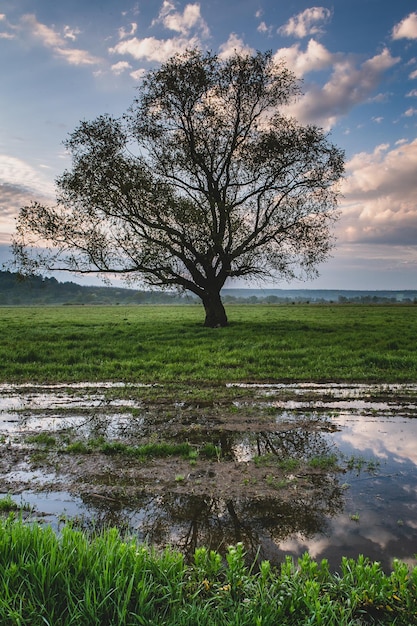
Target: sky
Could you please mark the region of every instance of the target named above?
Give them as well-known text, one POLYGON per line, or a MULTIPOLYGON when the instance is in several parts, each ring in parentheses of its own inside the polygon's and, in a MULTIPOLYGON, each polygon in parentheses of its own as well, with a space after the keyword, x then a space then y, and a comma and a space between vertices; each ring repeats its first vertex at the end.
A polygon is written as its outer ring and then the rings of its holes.
MULTIPOLYGON (((346 167, 333 257, 319 267, 320 277, 310 282, 275 283, 277 288, 345 289, 417 289, 417 6, 415 0, 338 0, 328 1, 280 0, 203 0, 196 2, 161 0, 0 0, 0 265, 10 257, 10 240, 19 208, 35 200, 54 203, 54 180, 71 164, 62 143, 82 120, 91 120, 106 113, 116 116, 123 114, 131 104, 144 74, 176 53, 195 46, 226 57, 236 51, 271 51, 277 60, 283 59, 302 82, 303 96, 286 111, 303 123, 315 123, 330 133, 331 141, 346 152, 346 167)), ((86 284, 94 282, 85 278, 78 281, 86 284)))

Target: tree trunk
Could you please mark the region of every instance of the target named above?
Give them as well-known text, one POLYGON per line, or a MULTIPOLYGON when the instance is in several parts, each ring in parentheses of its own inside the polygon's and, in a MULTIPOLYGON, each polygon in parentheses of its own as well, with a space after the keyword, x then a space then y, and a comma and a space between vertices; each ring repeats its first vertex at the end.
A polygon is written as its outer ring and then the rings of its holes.
POLYGON ((215 292, 207 293, 202 299, 206 315, 205 319, 204 326, 214 328, 227 326, 228 322, 226 313, 219 293, 215 292))

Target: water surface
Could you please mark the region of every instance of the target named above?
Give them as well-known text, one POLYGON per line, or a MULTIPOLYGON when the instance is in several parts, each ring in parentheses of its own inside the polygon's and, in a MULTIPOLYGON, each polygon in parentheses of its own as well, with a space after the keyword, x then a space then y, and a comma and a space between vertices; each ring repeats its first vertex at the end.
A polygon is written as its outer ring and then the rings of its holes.
POLYGON ((188 405, 183 400, 155 406, 141 398, 141 386, 130 386, 132 396, 126 397, 126 386, 102 385, 0 386, 0 436, 2 456, 0 492, 13 494, 14 501, 32 506, 31 519, 41 519, 57 528, 67 519, 87 528, 115 525, 149 543, 161 546, 171 544, 189 554, 202 543, 224 552, 229 544, 243 541, 249 554, 267 558, 277 565, 287 555, 299 556, 307 550, 315 559, 327 558, 335 569, 343 556, 356 558, 360 553, 380 562, 388 572, 394 557, 412 563, 417 552, 417 452, 416 387, 410 384, 376 387, 361 385, 235 385, 236 395, 225 407, 188 405), (151 441, 187 440, 197 451, 210 442, 217 452, 217 458, 205 459, 199 454, 196 461, 163 459, 144 464, 134 459, 113 459, 95 454, 79 457, 60 454, 69 441, 97 438, 137 445, 151 441), (48 432, 57 439, 53 448, 28 443, 27 437, 48 432), (337 465, 316 473, 308 466, 312 459, 337 458, 337 465), (84 464, 87 473, 76 473, 76 464, 84 464))

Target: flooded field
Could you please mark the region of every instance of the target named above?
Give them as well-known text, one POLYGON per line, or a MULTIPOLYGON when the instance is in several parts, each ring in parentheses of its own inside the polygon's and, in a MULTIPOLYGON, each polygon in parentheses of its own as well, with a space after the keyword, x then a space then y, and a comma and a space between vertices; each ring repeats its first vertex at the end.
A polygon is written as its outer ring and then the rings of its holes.
POLYGON ((257 554, 279 564, 287 554, 297 556, 308 550, 315 559, 327 558, 336 568, 342 556, 356 557, 362 553, 389 569, 394 557, 413 563, 417 548, 417 385, 378 386, 325 384, 281 385, 229 385, 214 399, 196 400, 194 394, 171 397, 162 387, 101 384, 36 386, 0 385, 0 498, 10 494, 27 518, 50 523, 56 528, 67 522, 89 529, 113 525, 157 546, 173 545, 188 554, 201 544, 223 551, 229 544, 242 540, 251 558, 257 554))

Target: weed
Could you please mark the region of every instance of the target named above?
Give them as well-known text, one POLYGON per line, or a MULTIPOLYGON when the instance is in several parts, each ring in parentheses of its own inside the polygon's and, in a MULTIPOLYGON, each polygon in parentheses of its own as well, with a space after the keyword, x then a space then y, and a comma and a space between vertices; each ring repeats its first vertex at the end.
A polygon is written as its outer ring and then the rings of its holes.
POLYGON ((188 442, 173 444, 165 442, 144 444, 139 446, 131 446, 118 442, 113 443, 104 443, 101 447, 102 452, 109 455, 118 454, 123 454, 140 458, 155 458, 159 457, 161 458, 173 456, 181 456, 187 459, 192 450, 191 446, 188 442))
POLYGON ((26 442, 30 444, 35 444, 42 445, 46 447, 50 447, 55 445, 56 441, 55 437, 50 435, 47 433, 38 433, 40 434, 32 435, 26 437, 26 442))
POLYGON ((0 512, 4 513, 8 513, 18 511, 30 511, 30 505, 26 503, 19 504, 15 502, 10 494, 8 494, 0 499, 0 512))
POLYGON ((187 459, 192 451, 191 445, 187 442, 172 444, 167 442, 149 443, 137 446, 133 446, 120 442, 107 442, 102 439, 94 439, 86 441, 77 441, 67 445, 63 451, 70 454, 90 454, 94 449, 107 455, 124 455, 139 458, 151 458, 175 456, 181 456, 187 459))
POLYGON ((19 507, 17 503, 13 500, 10 494, 8 494, 8 495, 0 499, 0 511, 2 512, 6 512, 15 511, 19 509, 19 507))
POLYGON ((221 447, 210 442, 204 445, 200 450, 200 454, 205 457, 209 459, 217 459, 219 462, 221 458, 221 447))
POLYGON ((361 471, 365 471, 369 473, 376 473, 380 466, 380 462, 376 459, 371 459, 367 461, 364 457, 360 456, 356 456, 352 455, 352 456, 346 459, 345 462, 346 469, 349 471, 356 471, 359 475, 361 471))
POLYGON ((291 477, 277 478, 275 476, 268 474, 266 477, 266 481, 268 485, 269 486, 274 489, 278 490, 283 489, 296 482, 294 478, 291 477))
POLYGON ((318 456, 311 458, 308 462, 309 466, 314 469, 326 470, 335 469, 337 466, 337 455, 331 454, 333 455, 328 455, 318 456))
POLYGON ((91 453, 92 449, 88 446, 88 444, 82 441, 77 441, 67 445, 63 450, 63 452, 70 454, 87 454, 91 453))

